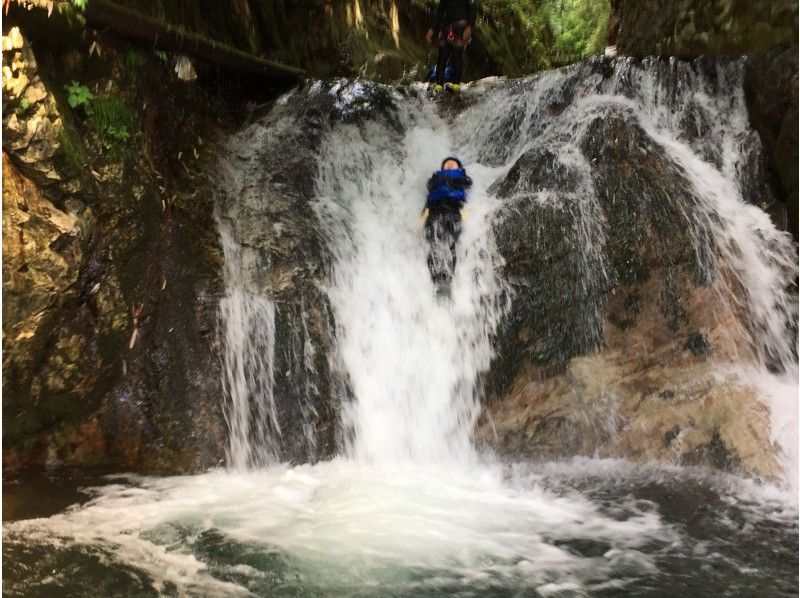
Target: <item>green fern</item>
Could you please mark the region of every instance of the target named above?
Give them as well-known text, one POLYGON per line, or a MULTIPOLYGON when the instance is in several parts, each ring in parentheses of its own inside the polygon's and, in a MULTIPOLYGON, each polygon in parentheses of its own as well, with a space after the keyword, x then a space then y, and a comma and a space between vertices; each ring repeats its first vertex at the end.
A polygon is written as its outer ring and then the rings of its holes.
POLYGON ((94 111, 92 119, 92 125, 99 134, 104 148, 108 150, 115 150, 120 149, 122 143, 130 138, 132 129, 135 122, 135 115, 127 105, 117 97, 105 96, 94 98, 92 104, 94 111))

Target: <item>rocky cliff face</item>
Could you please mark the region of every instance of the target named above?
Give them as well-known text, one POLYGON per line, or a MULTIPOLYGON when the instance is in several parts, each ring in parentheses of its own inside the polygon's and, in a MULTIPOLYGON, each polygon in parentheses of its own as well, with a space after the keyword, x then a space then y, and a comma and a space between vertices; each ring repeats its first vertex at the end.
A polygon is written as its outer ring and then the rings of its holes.
POLYGON ((659 0, 644 2, 633 0, 612 0, 616 15, 614 21, 618 26, 615 39, 621 53, 641 57, 652 55, 694 57, 701 55, 735 55, 748 54, 775 45, 797 45, 798 4, 794 0, 775 2, 764 0, 708 0, 701 2, 689 0, 659 0))
POLYGON ((4 326, 4 468, 61 463, 74 465, 107 464, 128 469, 193 470, 218 463, 224 457, 224 428, 220 403, 221 382, 216 323, 221 283, 221 254, 213 218, 213 199, 205 177, 217 133, 231 119, 200 89, 186 86, 156 57, 110 39, 98 40, 90 56, 83 47, 63 55, 42 42, 34 53, 20 29, 7 27, 3 40, 4 94, 4 210, 3 316, 4 326))
POLYGON ((794 0, 780 2, 741 0, 712 0, 704 2, 662 0, 651 2, 641 2, 634 0, 612 0, 613 14, 608 37, 623 54, 638 57, 655 55, 691 58, 703 55, 749 55, 745 85, 751 122, 759 134, 766 149, 765 156, 770 174, 770 185, 781 205, 774 213, 777 222, 792 231, 797 239, 797 167, 798 127, 797 120, 798 74, 797 57, 798 29, 798 3, 794 0))
MULTIPOLYGON (((337 411, 348 388, 332 368, 334 327, 324 289, 330 261, 312 208, 315 153, 324 128, 343 121, 360 125, 378 116, 401 138, 390 94, 377 85, 369 97, 347 97, 347 85, 325 84, 325 94, 308 82, 287 99, 297 117, 289 127, 268 89, 248 119, 266 119, 267 126, 238 130, 245 108, 229 94, 225 76, 201 86, 178 81, 172 60, 99 34, 66 51, 39 36, 34 46, 8 24, 3 41, 4 91, 4 467, 105 464, 127 469, 190 471, 221 463, 226 451, 224 360, 217 309, 226 296, 218 225, 242 249, 242 263, 259 266, 243 280, 248 290, 268 297, 275 307, 275 392, 283 438, 276 455, 296 462, 327 457, 334 452, 337 411), (251 225, 263 218, 281 223, 267 231, 251 225), (271 131, 269 139, 252 139, 256 131, 271 131)), ((769 475, 777 473, 767 408, 758 398, 757 380, 725 366, 756 362, 778 370, 786 366, 785 352, 760 341, 764 321, 753 324, 741 315, 753 307, 743 295, 750 282, 718 256, 742 253, 733 239, 720 246, 713 227, 726 218, 698 201, 697 180, 630 106, 644 101, 652 114, 674 114, 680 141, 719 171, 736 171, 742 195, 756 212, 774 205, 776 192, 751 129, 737 130, 736 145, 719 143, 719 123, 702 111, 717 97, 740 105, 743 79, 748 104, 765 106, 757 125, 775 173, 792 149, 792 101, 792 54, 778 51, 747 59, 743 74, 726 60, 669 61, 595 60, 539 78, 499 83, 499 95, 487 101, 481 86, 441 109, 456 131, 467 118, 478 132, 497 125, 472 160, 509 169, 491 188, 507 205, 495 230, 506 277, 515 289, 513 306, 496 339, 498 356, 487 377, 487 414, 477 436, 507 454, 523 457, 558 457, 593 453, 673 462, 710 464, 769 475), (611 86, 628 101, 574 124, 573 115, 611 86), (642 100, 641 91, 659 89, 644 71, 672 91, 642 100), (492 118, 470 119, 481 102, 494 110, 492 118), (521 138, 538 140, 531 148, 519 145, 521 138), (734 165, 726 151, 742 152, 734 165)), ((788 241, 764 225, 764 251, 785 251, 788 241)), ((770 290, 779 303, 792 296, 790 265, 782 262, 787 288, 770 290)), ((355 27, 358 2, 345 5, 341 19, 355 27)), ((253 51, 267 46, 251 40, 253 51)))
MULTIPOLYGON (((771 340, 765 340, 763 324, 748 323, 760 292, 744 272, 752 266, 744 237, 734 239, 721 232, 730 225, 724 201, 740 192, 745 200, 763 207, 772 204, 754 133, 732 125, 745 109, 741 85, 745 65, 728 61, 617 63, 594 60, 540 82, 500 88, 475 115, 466 117, 491 129, 484 153, 476 157, 501 164, 521 147, 525 149, 493 189, 506 204, 496 228, 497 241, 514 294, 511 311, 497 338, 498 355, 488 375, 489 403, 478 434, 486 443, 514 457, 555 458, 581 454, 720 466, 772 476, 781 472, 770 432, 770 413, 757 379, 758 362, 778 372, 794 361, 790 316, 771 340), (673 139, 688 146, 697 158, 669 150, 673 139), (738 173, 739 192, 714 171, 738 173), (633 103, 615 101, 605 93, 619 93, 633 103), (729 134, 737 137, 737 149, 723 140, 729 134), (710 101, 702 107, 694 102, 701 96, 710 101), (521 98, 533 98, 533 107, 521 98)), ((765 229, 757 243, 782 244, 781 283, 767 293, 792 313, 792 276, 793 248, 786 238, 765 229)), ((732 218, 747 219, 744 205, 729 212, 732 218)))

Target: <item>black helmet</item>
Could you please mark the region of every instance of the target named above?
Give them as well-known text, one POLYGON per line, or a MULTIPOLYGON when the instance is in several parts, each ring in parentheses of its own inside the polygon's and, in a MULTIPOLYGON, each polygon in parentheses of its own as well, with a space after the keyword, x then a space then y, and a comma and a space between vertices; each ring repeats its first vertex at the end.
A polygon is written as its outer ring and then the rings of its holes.
POLYGON ((451 156, 444 159, 440 165, 440 169, 443 169, 446 162, 451 161, 451 160, 456 162, 461 170, 464 170, 464 167, 461 161, 456 157, 451 156))

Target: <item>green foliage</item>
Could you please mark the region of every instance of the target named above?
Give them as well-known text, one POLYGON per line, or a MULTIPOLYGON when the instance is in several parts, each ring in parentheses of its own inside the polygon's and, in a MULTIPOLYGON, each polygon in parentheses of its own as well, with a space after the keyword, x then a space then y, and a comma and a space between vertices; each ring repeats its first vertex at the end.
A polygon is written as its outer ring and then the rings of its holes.
POLYGON ((87 115, 91 115, 92 113, 91 104, 95 97, 88 87, 80 84, 75 80, 64 86, 68 93, 68 102, 71 108, 75 109, 82 106, 87 115))
POLYGON ((120 98, 108 96, 104 97, 96 97, 92 103, 94 111, 91 124, 100 135, 103 147, 109 150, 119 149, 121 143, 127 141, 130 137, 135 118, 133 113, 120 98))
MULTIPOLYGON (((76 80, 65 86, 68 93, 68 103, 74 109, 81 108, 88 118, 93 129, 98 133, 102 145, 105 149, 116 153, 122 148, 122 144, 130 138, 132 129, 135 123, 135 116, 131 109, 118 97, 110 96, 96 96, 86 86, 79 84, 76 80)), ((69 146, 65 145, 65 154, 69 146)))
POLYGON ((156 57, 163 62, 167 62, 168 56, 166 52, 162 50, 155 50, 154 52, 156 57))
POLYGON ((600 52, 605 44, 607 26, 610 14, 610 0, 481 0, 483 18, 479 20, 477 33, 495 58, 501 60, 504 72, 511 75, 520 75, 529 72, 568 64, 600 52))
POLYGON ((23 112, 28 110, 27 109, 30 107, 30 103, 27 98, 22 98, 19 103, 20 107, 23 112))
POLYGON ((556 58, 558 62, 568 62, 587 57, 600 52, 605 45, 607 24, 610 16, 610 3, 606 0, 551 0, 546 4, 547 18, 555 35, 556 47, 556 58))
POLYGON ((88 0, 70 0, 71 5, 75 8, 81 11, 85 10, 87 3, 88 0))
POLYGON ((135 71, 139 69, 143 64, 144 60, 140 53, 132 50, 126 53, 124 57, 124 65, 130 70, 135 71))
POLYGON ((83 169, 86 161, 84 151, 73 139, 66 131, 62 130, 58 136, 58 140, 61 151, 65 159, 66 163, 76 171, 83 169))

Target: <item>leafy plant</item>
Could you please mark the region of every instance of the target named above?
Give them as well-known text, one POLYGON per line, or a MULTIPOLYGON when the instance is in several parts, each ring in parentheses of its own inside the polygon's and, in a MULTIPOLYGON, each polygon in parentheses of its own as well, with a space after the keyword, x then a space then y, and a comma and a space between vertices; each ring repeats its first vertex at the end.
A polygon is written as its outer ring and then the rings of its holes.
POLYGON ((30 108, 30 103, 27 98, 22 98, 19 103, 20 107, 23 112, 28 110, 29 106, 30 108))
POLYGON ((160 50, 155 50, 154 52, 156 57, 162 61, 162 62, 166 62, 168 60, 168 56, 166 51, 160 50))
POLYGON ((92 116, 92 102, 95 98, 94 94, 85 86, 78 83, 77 81, 73 80, 74 81, 64 86, 68 93, 67 101, 71 108, 75 109, 82 106, 87 116, 92 116))
POLYGON ((81 108, 89 119, 91 126, 98 134, 103 148, 115 152, 121 149, 121 144, 130 138, 132 129, 135 122, 135 115, 131 110, 120 98, 111 96, 97 96, 90 91, 88 87, 80 84, 76 81, 73 81, 65 87, 68 93, 68 103, 74 109, 81 108))
POLYGON ((132 127, 134 123, 134 114, 118 97, 94 97, 93 103, 94 113, 92 119, 92 125, 100 135, 103 146, 107 149, 115 149, 123 142, 127 141, 130 137, 132 127))
POLYGON ((75 8, 81 11, 85 10, 87 3, 88 0, 70 0, 70 4, 75 8))
POLYGON ((126 127, 118 127, 113 125, 105 129, 105 133, 111 138, 118 141, 127 141, 130 137, 130 133, 126 127))
POLYGON ((550 0, 546 5, 546 13, 556 39, 556 51, 559 56, 560 62, 572 61, 592 55, 602 50, 605 43, 607 25, 610 13, 610 3, 606 0, 550 0))
POLYGON ((143 58, 138 52, 131 50, 126 53, 124 57, 124 63, 127 68, 131 70, 138 70, 142 66, 143 62, 143 58))

